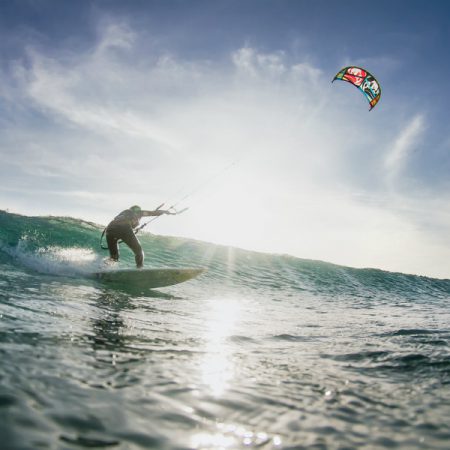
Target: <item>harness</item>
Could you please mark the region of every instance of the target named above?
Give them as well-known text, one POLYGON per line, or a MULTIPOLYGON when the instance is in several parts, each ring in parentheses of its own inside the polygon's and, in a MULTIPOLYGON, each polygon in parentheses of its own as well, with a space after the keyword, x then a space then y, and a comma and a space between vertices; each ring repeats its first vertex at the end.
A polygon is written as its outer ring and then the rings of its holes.
POLYGON ((110 249, 107 247, 109 246, 104 247, 102 241, 103 243, 103 238, 106 232, 106 227, 105 227, 101 235, 100 240, 100 245, 101 249, 106 250, 110 249))

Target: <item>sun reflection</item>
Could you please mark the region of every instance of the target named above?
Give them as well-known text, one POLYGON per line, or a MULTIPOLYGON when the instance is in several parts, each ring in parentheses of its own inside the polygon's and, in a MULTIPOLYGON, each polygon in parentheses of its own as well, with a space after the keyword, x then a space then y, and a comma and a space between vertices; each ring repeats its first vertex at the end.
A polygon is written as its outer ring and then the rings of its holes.
POLYGON ((208 449, 217 449, 240 448, 243 446, 249 448, 258 448, 266 445, 275 448, 281 448, 282 444, 282 440, 280 436, 276 435, 270 435, 265 432, 252 431, 240 425, 221 423, 216 423, 217 430, 210 432, 201 432, 196 434, 191 437, 191 447, 199 450, 208 449))
POLYGON ((216 397, 222 396, 227 389, 234 374, 234 368, 232 359, 233 355, 233 349, 228 339, 232 334, 236 326, 241 310, 239 303, 236 301, 228 299, 216 299, 211 301, 207 308, 207 317, 204 319, 208 326, 204 337, 207 343, 205 349, 206 355, 201 364, 202 379, 205 385, 211 390, 212 394, 216 397))
POLYGON ((224 449, 229 448, 236 445, 237 441, 235 437, 231 436, 226 436, 222 434, 218 433, 213 434, 205 433, 200 433, 193 436, 191 442, 192 447, 197 449, 210 448, 219 448, 224 449))

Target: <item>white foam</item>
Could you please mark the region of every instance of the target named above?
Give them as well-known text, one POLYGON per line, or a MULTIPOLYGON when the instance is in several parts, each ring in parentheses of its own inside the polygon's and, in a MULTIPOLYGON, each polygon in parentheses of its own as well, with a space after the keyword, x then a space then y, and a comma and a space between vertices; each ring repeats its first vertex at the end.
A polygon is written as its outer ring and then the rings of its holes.
POLYGON ((85 275, 105 268, 104 259, 100 256, 90 249, 79 247, 71 247, 67 248, 56 246, 51 246, 35 250, 31 250, 25 235, 15 247, 2 245, 0 248, 25 267, 41 273, 65 276, 74 276, 85 275))

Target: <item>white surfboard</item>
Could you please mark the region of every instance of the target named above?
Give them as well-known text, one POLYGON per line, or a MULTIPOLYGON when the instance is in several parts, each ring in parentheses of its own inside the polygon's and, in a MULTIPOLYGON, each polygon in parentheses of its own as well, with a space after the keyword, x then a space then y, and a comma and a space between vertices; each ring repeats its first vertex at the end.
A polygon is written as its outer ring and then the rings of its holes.
POLYGON ((108 270, 92 273, 92 277, 106 283, 112 283, 147 288, 156 288, 178 284, 196 277, 205 271, 205 269, 199 268, 165 268, 161 269, 151 268, 145 268, 141 269, 130 269, 108 270))

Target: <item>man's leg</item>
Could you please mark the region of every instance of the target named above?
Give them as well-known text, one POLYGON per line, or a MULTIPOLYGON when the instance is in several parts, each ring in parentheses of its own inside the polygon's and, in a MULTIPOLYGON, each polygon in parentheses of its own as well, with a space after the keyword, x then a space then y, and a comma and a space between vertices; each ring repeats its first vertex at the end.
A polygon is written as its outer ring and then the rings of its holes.
POLYGON ((137 268, 142 268, 143 266, 144 258, 144 254, 141 246, 137 238, 134 233, 130 230, 131 232, 122 237, 122 240, 131 248, 134 253, 135 257, 135 260, 137 268))
POLYGON ((106 236, 107 245, 109 250, 111 260, 116 261, 120 260, 119 259, 118 238, 111 233, 111 234, 107 233, 106 236))

